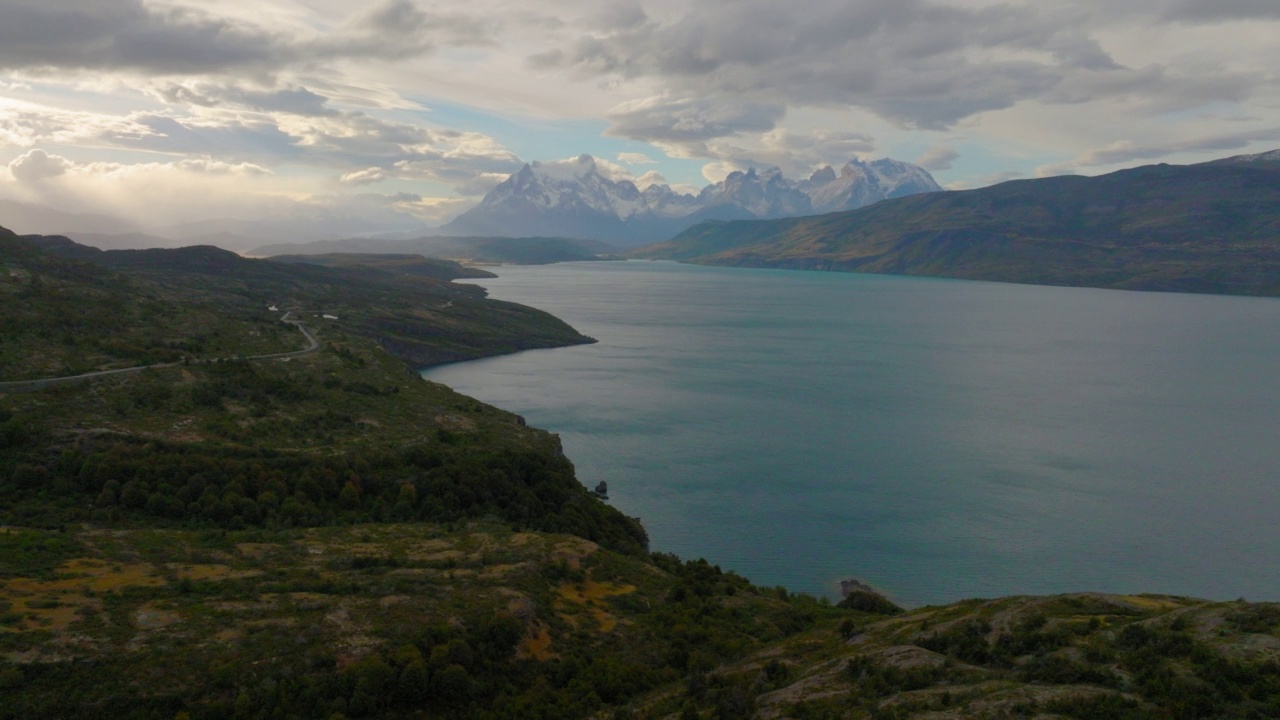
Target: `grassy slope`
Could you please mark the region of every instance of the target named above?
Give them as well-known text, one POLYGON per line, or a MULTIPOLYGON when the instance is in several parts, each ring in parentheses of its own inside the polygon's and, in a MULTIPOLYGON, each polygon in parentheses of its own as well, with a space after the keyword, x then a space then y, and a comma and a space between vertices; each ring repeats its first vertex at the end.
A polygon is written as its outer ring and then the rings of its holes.
MULTIPOLYGON (((82 327, 103 326, 103 344, 146 333, 173 350, 164 356, 222 357, 236 343, 249 355, 262 345, 247 340, 288 330, 274 323, 267 307, 298 311, 308 322, 375 339, 387 352, 416 367, 531 349, 593 342, 555 317, 532 308, 486 298, 483 288, 369 266, 324 267, 251 260, 209 246, 174 250, 100 251, 55 238, 8 239, 0 248, 0 263, 15 268, 0 289, 30 308, 49 306, 58 328, 79 322, 82 327), (22 263, 51 262, 50 253, 80 263, 56 263, 56 272, 37 272, 34 277, 56 281, 33 284, 22 263), (106 288, 120 284, 122 275, 127 276, 129 304, 109 296, 106 288), (213 331, 239 339, 231 344, 202 339, 213 331), (87 273, 99 278, 101 293, 92 296, 90 284, 80 276, 87 273), (73 292, 61 292, 57 273, 68 273, 73 292), (53 313, 54 302, 62 304, 61 312, 53 313)), ((2 380, 23 379, 56 371, 60 362, 77 370, 93 369, 93 359, 75 345, 75 329, 68 329, 47 344, 72 350, 66 354, 4 371, 2 380)), ((157 357, 152 351, 122 349, 102 363, 137 364, 157 357)), ((7 337, 0 341, 23 347, 49 333, 34 326, 22 339, 7 337)), ((283 350, 300 346, 301 340, 285 331, 283 350)), ((21 354, 0 350, 0 358, 21 363, 21 354)))
MULTIPOLYGON (((0 717, 332 717, 523 718, 531 717, 1062 718, 1273 717, 1280 711, 1280 608, 1273 604, 1207 603, 1182 598, 1078 596, 970 601, 886 618, 762 588, 702 563, 643 553, 643 530, 585 492, 552 435, 524 426, 520 418, 422 380, 367 338, 336 325, 321 328, 324 351, 300 359, 188 365, 0 398, 0 640, 0 717)), ((177 317, 219 291, 203 285, 186 296, 143 273, 130 279, 34 253, 5 262, 59 285, 61 293, 120 303, 154 291, 177 317)), ((21 289, 0 297, 8 311, 20 301, 21 289)), ((56 315, 66 305, 39 306, 56 315)))
POLYGON ((690 704, 710 716, 825 719, 917 718, 930 720, 1015 718, 1164 720, 1170 718, 1271 718, 1280 716, 1280 604, 1217 603, 1167 596, 1120 596, 1086 593, 1048 597, 1019 597, 970 601, 921 609, 887 618, 858 613, 775 644, 745 660, 718 668, 702 683, 653 700, 652 709, 657 713, 690 704))
POLYGON ((1094 178, 1066 177, 1016 181, 977 190, 927 194, 883 202, 857 211, 786 220, 701 224, 668 242, 646 248, 632 255, 710 264, 923 275, 1045 284, 1262 295, 1280 295, 1280 167, 1273 163, 1237 164, 1224 163, 1182 167, 1153 165, 1094 178))
POLYGON ((430 524, 384 525, 242 532, 86 529, 72 534, 0 529, 0 636, 0 717, 172 717, 183 711, 195 718, 301 716, 476 718, 579 717, 628 702, 695 669, 702 671, 809 626, 837 610, 804 598, 783 597, 707 566, 617 554, 575 536, 516 532, 490 521, 451 527, 430 524), (28 561, 15 569, 12 559, 20 547, 28 561))

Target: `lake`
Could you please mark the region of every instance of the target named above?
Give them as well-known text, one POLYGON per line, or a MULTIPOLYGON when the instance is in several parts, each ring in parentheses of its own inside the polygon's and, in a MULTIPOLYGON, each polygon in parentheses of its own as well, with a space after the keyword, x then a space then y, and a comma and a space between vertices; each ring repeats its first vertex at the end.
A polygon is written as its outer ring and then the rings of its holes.
POLYGON ((501 278, 477 281, 493 296, 546 310, 600 341, 595 345, 535 351, 429 369, 424 376, 526 417, 531 424, 558 433, 588 488, 606 479, 612 505, 644 521, 653 549, 708 560, 760 583, 834 597, 837 580, 856 576, 910 606, 967 598, 1076 591, 1153 592, 1221 599, 1280 600, 1280 300, 1116 291, 853 274, 699 267, 661 262, 627 261, 498 268, 501 278))

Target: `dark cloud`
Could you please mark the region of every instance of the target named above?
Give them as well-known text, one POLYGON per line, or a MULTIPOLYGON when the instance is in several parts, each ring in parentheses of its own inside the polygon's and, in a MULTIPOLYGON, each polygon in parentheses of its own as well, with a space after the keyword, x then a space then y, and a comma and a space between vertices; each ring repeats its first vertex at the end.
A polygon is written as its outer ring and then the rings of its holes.
MULTIPOLYGON (((1094 41, 1026 9, 970 11, 913 0, 812 3, 801 13, 782 3, 756 1, 698 3, 678 22, 664 24, 654 21, 618 28, 611 34, 584 38, 566 55, 543 54, 535 60, 541 64, 568 63, 585 73, 612 74, 628 78, 655 76, 673 82, 672 94, 700 98, 704 108, 741 95, 772 98, 773 102, 815 106, 861 105, 902 124, 939 129, 981 111, 1009 107, 1020 99, 1046 91, 1061 79, 1053 65, 1022 60, 969 60, 966 49, 1050 50, 1058 65, 1109 67, 1115 65, 1094 41)), ((615 133, 635 137, 629 121, 615 125, 615 133)), ((648 111, 647 125, 660 128, 665 124, 648 111)))
POLYGON ((1165 16, 1167 20, 1202 23, 1265 19, 1280 19, 1280 3, 1275 0, 1179 0, 1172 4, 1165 16))
POLYGON ((349 24, 345 31, 301 46, 302 54, 320 59, 346 57, 363 57, 387 60, 403 60, 432 51, 437 43, 451 45, 491 45, 491 37, 497 26, 493 21, 456 13, 440 13, 423 11, 410 0, 386 0, 349 24))
POLYGON ((465 15, 423 12, 408 0, 386 0, 352 22, 320 38, 304 38, 190 9, 161 8, 136 0, 5 0, 0 28, 0 69, 53 70, 124 70, 158 76, 213 74, 234 72, 268 75, 287 67, 344 58, 399 60, 432 51, 437 44, 461 45, 487 43, 491 24, 465 15))
POLYGON ((133 127, 144 127, 146 132, 105 130, 98 139, 121 147, 163 153, 203 155, 259 162, 266 160, 277 161, 296 159, 302 155, 302 149, 297 145, 299 139, 283 131, 273 121, 236 119, 219 122, 200 122, 157 114, 139 114, 130 118, 133 127))
POLYGON ((262 29, 192 11, 173 9, 162 10, 150 8, 140 0, 6 0, 0 31, 0 68, 127 69, 156 74, 175 74, 195 72, 214 72, 239 68, 276 67, 294 59, 294 51, 285 39, 262 29))
POLYGON ((779 103, 754 102, 741 98, 724 98, 713 101, 703 101, 686 98, 657 97, 624 104, 609 112, 606 117, 611 123, 608 134, 621 137, 666 143, 683 144, 694 143, 744 132, 764 132, 772 129, 785 114, 785 107, 779 103))
MULTIPOLYGON (((632 17, 529 59, 536 67, 568 67, 585 76, 611 76, 621 80, 653 79, 666 88, 666 107, 627 108, 610 116, 613 134, 657 141, 671 140, 694 105, 697 116, 739 116, 744 97, 771 112, 743 113, 751 130, 781 116, 778 107, 863 108, 904 127, 941 130, 980 113, 1005 109, 1024 101, 1081 102, 1124 96, 1158 100, 1179 97, 1206 101, 1247 97, 1263 80, 1258 75, 1213 68, 1178 73, 1162 66, 1133 70, 1120 65, 1094 37, 1100 17, 1084 3, 1057 7, 998 5, 977 8, 943 4, 934 0, 811 0, 802 9, 774 0, 709 0, 691 4, 679 18, 632 17)), ((692 134, 733 130, 731 123, 695 125, 692 134)), ((1236 13, 1257 12, 1262 1, 1234 0, 1236 13)), ((1280 2, 1265 0, 1271 14, 1280 16, 1280 2)))

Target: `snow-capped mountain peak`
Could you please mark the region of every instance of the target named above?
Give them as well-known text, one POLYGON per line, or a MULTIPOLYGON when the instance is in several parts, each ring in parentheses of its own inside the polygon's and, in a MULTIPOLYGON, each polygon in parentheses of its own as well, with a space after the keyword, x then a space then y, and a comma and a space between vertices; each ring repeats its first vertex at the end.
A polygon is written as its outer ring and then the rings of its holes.
POLYGON ((795 182, 786 178, 778 167, 756 168, 732 172, 723 181, 706 186, 697 196, 677 193, 669 185, 653 184, 641 190, 630 179, 611 180, 592 156, 584 154, 567 160, 529 163, 500 183, 475 207, 439 229, 441 233, 459 235, 495 235, 514 236, 553 235, 611 241, 629 245, 662 240, 701 220, 787 217, 859 208, 885 198, 942 190, 923 168, 886 158, 869 162, 853 159, 842 166, 838 175, 830 165, 817 170, 806 180, 795 182))

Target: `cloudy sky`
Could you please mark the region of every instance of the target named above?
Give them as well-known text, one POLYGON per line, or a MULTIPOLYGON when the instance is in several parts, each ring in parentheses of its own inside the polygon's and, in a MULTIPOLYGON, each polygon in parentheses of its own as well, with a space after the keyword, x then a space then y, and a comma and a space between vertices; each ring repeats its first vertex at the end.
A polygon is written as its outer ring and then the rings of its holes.
POLYGON ((1280 147, 1280 5, 1276 0, 805 0, 510 0, 342 2, 335 0, 0 0, 0 198, 42 203, 62 210, 144 218, 154 226, 217 217, 282 217, 311 210, 438 222, 461 212, 523 162, 592 153, 616 176, 698 187, 740 167, 777 165, 795 176, 852 158, 892 157, 922 164, 949 188, 977 187, 1005 179, 1067 173, 1095 174, 1151 162, 1187 163, 1280 147))

